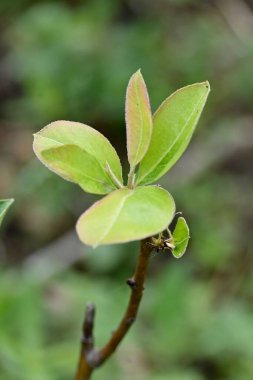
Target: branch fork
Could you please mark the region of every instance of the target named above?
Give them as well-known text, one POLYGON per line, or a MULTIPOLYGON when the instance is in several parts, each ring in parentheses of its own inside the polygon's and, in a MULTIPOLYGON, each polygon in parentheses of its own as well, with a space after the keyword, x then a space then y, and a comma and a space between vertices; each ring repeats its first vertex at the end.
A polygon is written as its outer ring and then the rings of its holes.
POLYGON ((103 364, 113 353, 117 348, 133 323, 136 319, 137 314, 144 290, 144 283, 147 271, 150 255, 153 248, 148 244, 150 239, 149 238, 141 241, 141 247, 134 275, 125 282, 131 288, 131 293, 127 308, 123 317, 120 323, 105 346, 100 349, 94 348, 94 338, 93 334, 95 313, 95 306, 91 304, 86 305, 85 319, 83 325, 83 336, 81 342, 81 348, 79 362, 75 380, 90 380, 93 370, 103 364))

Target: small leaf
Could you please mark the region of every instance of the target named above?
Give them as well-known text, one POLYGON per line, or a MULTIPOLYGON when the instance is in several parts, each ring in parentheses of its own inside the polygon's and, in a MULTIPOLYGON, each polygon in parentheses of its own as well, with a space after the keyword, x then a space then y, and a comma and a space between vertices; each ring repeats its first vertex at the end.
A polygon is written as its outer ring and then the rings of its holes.
POLYGON ((183 217, 179 217, 174 231, 173 234, 173 242, 176 248, 172 249, 172 253, 175 258, 181 258, 184 254, 188 245, 189 239, 190 238, 189 233, 189 229, 185 219, 183 217))
POLYGON ((6 213, 8 209, 14 201, 14 199, 3 199, 5 200, 0 200, 0 226, 6 213))
POLYGON ((152 116, 150 106, 149 98, 146 85, 139 69, 130 79, 127 89, 125 110, 127 133, 127 142, 128 160, 131 167, 135 167, 143 158, 148 148, 150 142, 152 131, 152 116))
POLYGON ((142 185, 151 183, 157 180, 169 170, 181 156, 187 147, 189 143, 204 106, 208 95, 210 91, 209 82, 203 82, 184 87, 174 93, 164 101, 155 113, 153 119, 153 131, 151 141, 147 152, 140 164, 139 171, 137 175, 137 183, 142 185))
POLYGON ((57 121, 50 124, 34 135, 34 152, 44 165, 64 178, 79 184, 85 190, 92 193, 104 194, 109 192, 117 187, 111 179, 108 173, 108 164, 119 184, 122 184, 122 170, 119 158, 116 152, 108 140, 100 133, 87 125, 75 122, 65 121, 57 121), (92 163, 94 164, 95 180, 94 187, 88 179, 92 163), (83 174, 81 183, 78 182, 80 175, 80 170, 82 170, 83 174), (97 179, 101 181, 101 185, 98 186, 97 179), (75 152, 74 157, 71 156, 71 152, 75 152), (75 158, 77 161, 77 167, 75 167, 75 158), (100 171, 101 177, 97 177, 100 171), (85 177, 87 180, 87 186, 85 183, 85 177), (55 148, 61 148, 59 151, 55 148))
POLYGON ((62 146, 45 150, 41 152, 42 158, 50 164, 50 169, 67 180, 78 184, 84 191, 97 194, 105 194, 115 189, 115 187, 106 173, 95 158, 82 149, 75 145, 62 145, 62 146))
POLYGON ((91 206, 79 219, 77 225, 77 232, 81 241, 94 247, 104 244, 120 243, 129 241, 138 240, 158 233, 165 229, 174 217, 175 209, 175 204, 171 195, 165 190, 156 186, 150 186, 148 187, 138 187, 132 190, 127 188, 116 190, 91 206))

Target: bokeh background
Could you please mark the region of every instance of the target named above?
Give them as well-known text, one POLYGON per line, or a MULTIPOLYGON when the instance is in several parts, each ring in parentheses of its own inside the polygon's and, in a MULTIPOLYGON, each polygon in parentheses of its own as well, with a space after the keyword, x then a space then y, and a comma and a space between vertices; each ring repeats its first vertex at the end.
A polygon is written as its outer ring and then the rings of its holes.
POLYGON ((85 303, 92 300, 97 306, 95 335, 98 346, 105 342, 122 314, 129 294, 125 281, 132 273, 138 250, 136 243, 103 247, 92 251, 78 242, 74 229, 77 218, 97 197, 85 194, 78 187, 59 178, 46 169, 36 160, 32 151, 32 134, 53 120, 64 119, 85 122, 105 134, 116 147, 126 171, 127 167, 125 141, 124 102, 126 85, 131 74, 141 67, 149 90, 153 110, 173 91, 181 86, 206 80, 210 81, 212 91, 193 141, 184 156, 160 182, 174 195, 177 205, 189 222, 191 230, 191 242, 186 256, 178 261, 163 253, 152 258, 143 302, 138 320, 113 359, 94 374, 94 379, 183 380, 253 380, 253 280, 252 232, 253 222, 252 200, 253 118, 253 2, 249 0, 88 0, 84 1, 0 0, 0 196, 16 198, 1 231, 0 261, 0 378, 6 380, 66 380, 74 377, 79 351, 79 344, 85 303))

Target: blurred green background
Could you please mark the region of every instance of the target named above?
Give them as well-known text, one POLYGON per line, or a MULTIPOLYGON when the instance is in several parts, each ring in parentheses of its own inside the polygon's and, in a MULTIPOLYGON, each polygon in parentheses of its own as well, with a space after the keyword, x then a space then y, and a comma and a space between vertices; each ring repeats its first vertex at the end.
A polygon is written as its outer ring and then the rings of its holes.
POLYGON ((95 252, 80 244, 73 229, 77 218, 97 197, 85 194, 80 189, 50 173, 34 157, 32 150, 32 134, 53 120, 64 119, 84 122, 103 132, 115 146, 127 171, 125 142, 124 99, 127 82, 133 72, 141 68, 149 90, 153 110, 173 91, 181 86, 206 80, 210 81, 212 92, 192 143, 183 157, 159 183, 172 192, 178 207, 189 222, 191 230, 190 248, 181 261, 173 260, 167 253, 152 257, 145 293, 138 320, 112 360, 94 374, 94 380, 130 380, 246 380, 253 379, 253 281, 252 231, 253 223, 252 198, 253 118, 253 5, 251 0, 110 0, 62 1, 0 0, 0 197, 15 197, 16 201, 8 214, 1 232, 0 255, 0 378, 6 380, 66 380, 74 377, 78 356, 85 302, 92 301, 97 305, 95 336, 99 346, 109 338, 124 309, 129 293, 124 281, 132 273, 138 250, 136 243, 97 248, 95 252))

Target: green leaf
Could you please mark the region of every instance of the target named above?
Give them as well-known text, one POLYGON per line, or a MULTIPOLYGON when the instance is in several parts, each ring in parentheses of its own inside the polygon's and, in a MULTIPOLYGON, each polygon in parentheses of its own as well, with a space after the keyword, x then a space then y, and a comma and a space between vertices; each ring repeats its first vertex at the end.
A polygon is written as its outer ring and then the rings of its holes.
POLYGON ((151 141, 147 152, 140 164, 139 171, 137 175, 137 183, 142 185, 151 183, 155 181, 167 172, 181 156, 188 145, 205 104, 207 97, 210 91, 209 82, 204 82, 191 85, 178 90, 165 100, 154 114, 153 121, 153 131, 151 141))
POLYGON ((115 188, 108 175, 102 168, 96 159, 84 150, 75 145, 64 145, 59 147, 49 149, 41 152, 42 157, 46 162, 50 163, 50 169, 64 178, 78 184, 84 191, 97 194, 104 194, 113 191, 115 188))
POLYGON ((3 199, 5 200, 0 200, 0 226, 6 213, 8 209, 14 201, 14 199, 3 199))
POLYGON ((50 124, 34 135, 34 152, 42 163, 62 177, 78 184, 86 191, 99 194, 105 194, 121 186, 122 186, 122 170, 119 158, 115 150, 107 139, 100 133, 94 129, 84 124, 68 121, 57 121, 50 124), (91 170, 91 165, 94 165, 94 181, 90 178, 91 170), (115 179, 114 182, 108 172, 108 166, 115 179), (83 176, 79 171, 83 170, 83 176), (81 182, 78 181, 81 177, 81 182), (117 187, 116 183, 120 184, 117 187), (101 176, 98 177, 99 172, 101 176))
POLYGON ((190 236, 189 233, 189 229, 185 219, 183 217, 179 217, 174 231, 173 234, 173 242, 176 248, 172 249, 172 253, 175 258, 181 258, 184 254, 188 245, 189 240, 190 236))
POLYGON ((125 110, 127 133, 127 142, 128 160, 131 167, 135 167, 143 158, 148 148, 150 142, 152 131, 152 117, 148 93, 145 82, 139 69, 130 79, 127 89, 125 110))
POLYGON ((79 219, 77 225, 77 232, 81 241, 94 247, 104 244, 119 243, 141 239, 158 233, 165 229, 170 223, 174 216, 175 210, 175 204, 171 195, 165 190, 156 186, 149 186, 147 187, 138 187, 132 190, 127 188, 116 190, 89 208, 79 219))

